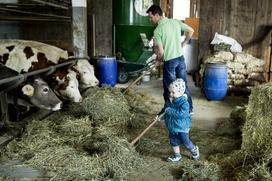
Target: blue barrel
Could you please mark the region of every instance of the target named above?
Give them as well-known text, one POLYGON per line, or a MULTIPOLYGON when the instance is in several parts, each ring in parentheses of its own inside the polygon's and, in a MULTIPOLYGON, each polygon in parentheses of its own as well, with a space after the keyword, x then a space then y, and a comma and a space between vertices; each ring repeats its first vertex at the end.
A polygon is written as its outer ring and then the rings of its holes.
POLYGON ((98 73, 98 77, 100 84, 100 86, 110 86, 114 87, 116 85, 117 79, 117 62, 115 57, 111 57, 101 56, 102 57, 97 57, 96 66, 97 71, 98 73))
POLYGON ((225 96, 227 92, 227 78, 228 76, 226 64, 222 63, 208 63, 206 66, 204 78, 204 92, 208 100, 222 100, 225 96))

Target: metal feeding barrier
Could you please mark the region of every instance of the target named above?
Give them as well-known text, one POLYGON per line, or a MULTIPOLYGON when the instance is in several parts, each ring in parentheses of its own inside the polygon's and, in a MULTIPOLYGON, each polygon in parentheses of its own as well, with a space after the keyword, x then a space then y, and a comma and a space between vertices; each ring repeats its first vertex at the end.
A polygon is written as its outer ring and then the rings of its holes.
POLYGON ((0 128, 2 128, 3 127, 5 123, 9 121, 8 104, 8 98, 7 93, 11 90, 17 87, 22 83, 26 81, 28 77, 35 76, 39 76, 44 77, 48 76, 54 72, 59 68, 72 66, 82 59, 90 59, 87 57, 73 57, 71 58, 70 58, 65 62, 58 64, 50 66, 49 67, 33 71, 21 74, 11 69, 0 63, 0 103, 1 113, 0 128))

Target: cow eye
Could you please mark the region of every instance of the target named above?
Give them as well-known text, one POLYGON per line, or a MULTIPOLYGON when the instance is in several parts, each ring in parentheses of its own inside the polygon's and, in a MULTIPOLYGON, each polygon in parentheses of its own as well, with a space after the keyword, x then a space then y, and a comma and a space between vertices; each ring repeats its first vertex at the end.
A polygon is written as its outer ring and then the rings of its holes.
POLYGON ((75 86, 71 86, 72 90, 74 87, 75 86))
POLYGON ((49 91, 50 90, 46 87, 47 88, 43 88, 43 92, 48 93, 49 91))

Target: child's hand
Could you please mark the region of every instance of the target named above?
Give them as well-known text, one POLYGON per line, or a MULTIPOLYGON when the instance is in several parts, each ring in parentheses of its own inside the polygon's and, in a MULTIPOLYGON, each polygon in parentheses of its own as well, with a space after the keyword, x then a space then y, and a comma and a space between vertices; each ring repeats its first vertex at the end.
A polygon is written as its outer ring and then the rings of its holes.
POLYGON ((157 119, 157 121, 159 121, 163 122, 164 121, 163 117, 164 119, 164 114, 166 113, 164 113, 159 116, 157 115, 155 119, 157 119))
POLYGON ((166 115, 168 112, 169 114, 170 107, 167 107, 165 110, 166 115))

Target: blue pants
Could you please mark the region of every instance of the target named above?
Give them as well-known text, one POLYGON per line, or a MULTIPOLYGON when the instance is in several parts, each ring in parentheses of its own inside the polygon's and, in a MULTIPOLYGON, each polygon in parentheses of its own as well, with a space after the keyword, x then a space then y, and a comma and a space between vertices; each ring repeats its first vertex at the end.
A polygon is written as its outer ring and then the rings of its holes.
POLYGON ((179 133, 169 133, 170 144, 172 147, 176 146, 180 146, 178 145, 183 144, 187 149, 191 151, 195 146, 191 141, 189 137, 189 133, 177 132, 179 133))
POLYGON ((163 94, 165 102, 164 107, 164 108, 169 107, 171 103, 170 100, 170 93, 168 88, 171 82, 172 83, 175 79, 176 78, 182 78, 185 82, 186 86, 185 93, 187 94, 188 100, 190 107, 190 111, 192 111, 193 107, 193 105, 191 95, 187 85, 186 72, 186 66, 185 61, 183 56, 177 58, 169 60, 170 61, 165 61, 163 67, 163 84, 164 92, 163 94))

